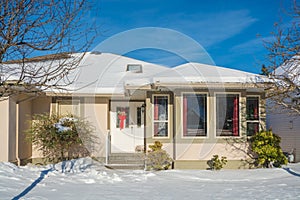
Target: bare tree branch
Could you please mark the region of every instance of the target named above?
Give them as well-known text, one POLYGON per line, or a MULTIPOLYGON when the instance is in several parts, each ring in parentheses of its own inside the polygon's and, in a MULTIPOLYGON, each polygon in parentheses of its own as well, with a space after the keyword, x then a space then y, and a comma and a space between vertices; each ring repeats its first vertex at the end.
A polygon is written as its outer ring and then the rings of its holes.
POLYGON ((41 92, 48 89, 57 90, 64 89, 73 82, 73 78, 68 76, 74 72, 83 57, 90 46, 96 34, 96 30, 95 25, 83 20, 90 6, 88 0, 0 0, 0 96, 8 96, 22 92, 41 92), (32 58, 32 55, 40 55, 49 55, 32 58))
POLYGON ((266 76, 267 74, 270 81, 265 87, 266 93, 266 97, 270 99, 272 103, 272 107, 274 110, 286 112, 293 114, 300 115, 300 8, 296 0, 294 0, 292 5, 292 9, 287 12, 292 18, 292 23, 288 26, 277 23, 275 23, 275 30, 272 34, 274 39, 271 41, 264 41, 265 48, 267 49, 269 53, 268 56, 269 66, 265 67, 264 64, 262 70, 266 76))

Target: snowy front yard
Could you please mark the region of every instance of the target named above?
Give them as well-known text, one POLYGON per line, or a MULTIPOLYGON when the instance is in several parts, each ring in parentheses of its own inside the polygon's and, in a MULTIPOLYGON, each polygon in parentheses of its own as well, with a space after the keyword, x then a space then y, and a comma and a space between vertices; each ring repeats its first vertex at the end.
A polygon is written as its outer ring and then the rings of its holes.
POLYGON ((300 164, 290 164, 282 169, 229 170, 214 171, 202 170, 174 170, 154 172, 121 170, 110 170, 89 158, 84 158, 54 165, 54 166, 39 167, 33 166, 18 167, 9 163, 0 163, 0 200, 11 199, 81 199, 174 199, 300 199, 300 164))

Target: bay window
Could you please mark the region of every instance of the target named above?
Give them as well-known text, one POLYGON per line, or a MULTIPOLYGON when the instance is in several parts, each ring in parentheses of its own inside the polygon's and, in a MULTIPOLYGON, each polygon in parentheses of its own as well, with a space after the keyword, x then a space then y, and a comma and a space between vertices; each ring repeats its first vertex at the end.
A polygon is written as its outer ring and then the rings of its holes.
POLYGON ((206 100, 207 95, 205 94, 183 94, 183 102, 182 104, 183 108, 182 113, 183 121, 182 119, 183 127, 183 136, 186 137, 191 137, 206 136, 207 134, 207 108, 206 104, 207 100, 206 100))
POLYGON ((216 126, 217 136, 239 136, 239 94, 216 94, 216 126))

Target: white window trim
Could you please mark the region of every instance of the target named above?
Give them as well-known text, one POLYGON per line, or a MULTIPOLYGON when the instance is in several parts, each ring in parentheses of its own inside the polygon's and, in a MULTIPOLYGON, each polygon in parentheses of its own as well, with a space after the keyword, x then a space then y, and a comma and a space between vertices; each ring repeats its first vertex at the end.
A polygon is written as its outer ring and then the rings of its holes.
POLYGON ((152 121, 152 138, 159 139, 169 139, 170 137, 170 116, 171 118, 170 113, 170 95, 168 94, 153 94, 152 97, 152 117, 151 115, 152 121), (154 120, 154 97, 156 97, 157 96, 166 96, 168 101, 168 114, 167 112, 168 116, 168 119, 163 121, 161 120, 154 120), (154 133, 154 123, 156 122, 167 122, 168 126, 168 130, 167 135, 169 136, 165 137, 155 136, 154 133))
POLYGON ((209 93, 207 92, 182 92, 181 95, 181 118, 180 116, 181 122, 181 139, 199 139, 206 139, 208 138, 209 130, 208 120, 209 118, 209 108, 208 97, 209 93), (206 95, 206 136, 184 136, 183 123, 183 98, 184 94, 202 94, 206 95))
MULTIPOLYGON (((258 120, 250 120, 246 119, 246 136, 247 134, 247 124, 248 122, 253 123, 257 123, 259 124, 258 129, 259 127, 258 131, 261 131, 260 123, 261 121, 261 109, 262 111, 260 100, 261 102, 261 96, 259 95, 246 95, 246 107, 247 105, 247 98, 250 97, 258 97, 258 105, 259 113, 258 111, 259 116, 258 120)), ((247 107, 246 109, 246 115, 247 113, 247 107)), ((252 136, 248 136, 246 137, 250 137, 252 136)))
POLYGON ((241 125, 241 92, 214 92, 214 137, 217 138, 242 138, 241 131, 242 126, 241 125), (216 122, 217 114, 216 110, 217 98, 217 94, 238 94, 239 96, 239 136, 217 136, 217 129, 216 125, 217 126, 216 122))

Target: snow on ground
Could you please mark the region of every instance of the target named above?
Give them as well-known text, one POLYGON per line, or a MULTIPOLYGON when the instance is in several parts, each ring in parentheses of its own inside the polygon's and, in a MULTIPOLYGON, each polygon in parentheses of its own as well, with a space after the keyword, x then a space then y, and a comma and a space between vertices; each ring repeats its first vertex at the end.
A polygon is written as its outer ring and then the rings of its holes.
POLYGON ((34 166, 30 166, 18 167, 10 163, 0 163, 0 199, 27 199, 33 200, 37 199, 41 200, 46 199, 132 199, 235 199, 300 199, 300 164, 290 164, 282 169, 225 170, 218 171, 200 170, 173 170, 153 172, 138 170, 133 171, 127 170, 111 170, 107 169, 101 164, 94 161, 90 158, 84 158, 42 167, 34 166))

